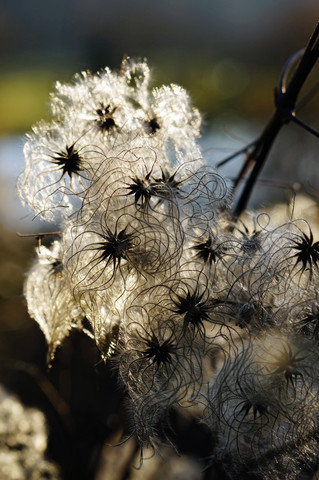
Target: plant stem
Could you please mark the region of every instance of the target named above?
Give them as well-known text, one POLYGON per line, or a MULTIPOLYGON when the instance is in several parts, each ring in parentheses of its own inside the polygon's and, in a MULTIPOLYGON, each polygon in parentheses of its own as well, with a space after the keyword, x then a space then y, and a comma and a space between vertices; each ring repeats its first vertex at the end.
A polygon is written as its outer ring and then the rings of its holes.
MULTIPOLYGON (((294 121, 303 127, 303 122, 296 121, 295 112, 296 103, 299 93, 319 56, 319 23, 318 23, 304 51, 299 52, 289 59, 286 63, 281 74, 279 86, 275 91, 275 112, 262 133, 254 143, 243 149, 230 157, 233 158, 238 154, 245 152, 247 153, 244 164, 237 178, 234 183, 233 192, 253 164, 252 169, 248 177, 244 188, 233 211, 233 216, 236 221, 246 207, 250 197, 257 178, 261 171, 266 161, 273 144, 282 127, 292 121, 294 121), (286 85, 286 79, 291 68, 298 57, 301 57, 297 66, 287 87, 286 85)), ((307 128, 306 130, 318 136, 317 132, 312 129, 307 128)))

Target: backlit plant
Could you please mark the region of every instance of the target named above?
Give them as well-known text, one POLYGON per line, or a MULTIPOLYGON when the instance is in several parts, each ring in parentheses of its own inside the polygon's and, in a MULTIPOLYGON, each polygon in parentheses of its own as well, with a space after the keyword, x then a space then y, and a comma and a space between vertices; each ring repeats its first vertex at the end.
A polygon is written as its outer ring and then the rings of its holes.
POLYGON ((50 363, 54 361, 55 352, 72 329, 80 329, 94 339, 101 358, 117 369, 123 388, 127 391, 132 435, 136 435, 141 448, 150 447, 157 451, 167 442, 173 443, 169 423, 171 410, 196 408, 196 415, 210 430, 215 442, 208 461, 220 462, 229 476, 234 478, 293 479, 317 462, 319 417, 318 297, 319 244, 306 220, 293 219, 282 225, 274 225, 267 214, 250 213, 240 222, 230 211, 231 195, 223 178, 214 170, 206 166, 198 144, 200 117, 183 88, 173 85, 149 90, 150 72, 146 63, 125 59, 118 74, 105 69, 95 74, 84 72, 67 85, 58 84, 51 100, 53 117, 51 123, 39 123, 28 136, 25 146, 25 168, 18 180, 18 191, 22 201, 31 207, 37 217, 60 227, 51 247, 37 247, 37 259, 25 282, 25 294, 30 315, 37 321, 48 342, 50 363))

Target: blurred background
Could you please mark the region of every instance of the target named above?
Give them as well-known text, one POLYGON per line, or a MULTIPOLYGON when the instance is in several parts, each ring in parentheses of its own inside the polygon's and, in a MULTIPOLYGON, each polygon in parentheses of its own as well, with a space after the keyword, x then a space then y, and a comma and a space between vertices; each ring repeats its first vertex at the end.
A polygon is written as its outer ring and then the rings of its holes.
MULTIPOLYGON (((95 71, 106 66, 119 69, 123 55, 148 59, 153 71, 153 84, 178 83, 188 90, 195 104, 203 114, 203 146, 209 162, 213 162, 251 141, 265 123, 273 109, 273 91, 284 63, 294 52, 304 47, 319 17, 319 3, 315 0, 201 0, 164 0, 160 2, 119 0, 58 0, 42 2, 35 0, 0 0, 0 184, 1 190, 0 215, 6 225, 26 231, 37 230, 38 224, 27 220, 21 223, 21 211, 14 195, 13 183, 23 164, 23 136, 33 124, 43 118, 49 118, 49 95, 56 81, 70 81, 76 72, 88 69, 95 71)), ((300 156, 300 150, 296 147, 304 133, 292 128, 294 144, 291 150, 294 156, 300 156)), ((318 97, 312 97, 307 114, 316 120, 319 103, 318 97)), ((303 164, 302 171, 293 182, 308 175, 303 164)), ((233 174, 237 167, 232 163, 226 174, 233 174)), ((315 71, 312 78, 319 78, 315 71)))
MULTIPOLYGON (((85 472, 89 462, 84 453, 96 443, 105 438, 104 428, 112 430, 117 420, 115 413, 119 394, 114 378, 100 366, 92 367, 99 358, 89 340, 73 334, 68 344, 58 352, 56 361, 49 372, 46 366, 46 347, 44 339, 36 324, 28 317, 22 294, 23 276, 31 265, 36 238, 18 238, 16 231, 27 233, 43 231, 49 227, 31 219, 33 215, 21 207, 15 193, 15 179, 23 167, 23 148, 24 136, 38 120, 49 117, 49 95, 56 81, 70 81, 76 72, 89 69, 95 71, 106 66, 118 69, 124 55, 147 59, 153 71, 153 86, 175 82, 186 88, 203 115, 202 147, 208 162, 212 165, 252 141, 264 126, 273 110, 273 92, 285 61, 296 51, 304 47, 319 18, 319 1, 315 0, 165 0, 158 2, 142 0, 0 0, 0 273, 0 380, 29 404, 41 406, 54 426, 50 445, 53 457, 68 469, 62 447, 69 455, 75 438, 80 438, 84 445, 79 457, 79 450, 72 451, 75 458, 81 458, 75 478, 94 478, 85 472), (74 427, 67 440, 62 426, 57 427, 57 418, 61 420, 60 406, 66 404, 74 413, 74 427), (109 389, 116 393, 110 405, 109 389), (92 394, 99 399, 93 405, 92 394), (83 354, 78 362, 79 351, 83 354)), ((277 141, 252 199, 252 205, 286 200, 286 191, 280 182, 285 181, 288 189, 306 185, 315 198, 319 187, 318 139, 290 124, 277 141)), ((319 130, 319 95, 314 95, 302 112, 302 117, 319 130)), ((242 163, 239 157, 225 166, 221 173, 234 178, 242 163)), ((309 80, 308 90, 319 82, 319 69, 315 69, 309 80)))

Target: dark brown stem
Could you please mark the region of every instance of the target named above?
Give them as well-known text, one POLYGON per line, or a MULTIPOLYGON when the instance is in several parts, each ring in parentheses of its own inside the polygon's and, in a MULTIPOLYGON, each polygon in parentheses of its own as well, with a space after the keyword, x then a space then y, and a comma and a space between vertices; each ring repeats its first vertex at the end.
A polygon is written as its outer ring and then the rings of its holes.
POLYGON ((276 111, 264 131, 261 137, 257 140, 253 150, 246 160, 245 164, 236 181, 235 180, 234 188, 236 188, 239 182, 243 177, 252 162, 255 164, 248 178, 244 188, 240 196, 233 213, 234 218, 237 219, 245 209, 249 200, 253 188, 257 178, 263 167, 268 156, 270 150, 280 130, 284 124, 276 111))
POLYGON ((53 235, 61 235, 62 233, 62 231, 56 231, 58 232, 54 232, 36 233, 25 234, 18 232, 16 232, 17 236, 23 238, 31 237, 35 238, 48 236, 53 235))
MULTIPOLYGON (((243 190, 234 209, 233 215, 236 220, 245 209, 247 205, 257 178, 261 171, 266 161, 272 146, 280 131, 283 126, 293 121, 301 126, 314 135, 318 136, 318 133, 312 129, 295 117, 295 107, 298 96, 308 76, 316 62, 319 56, 319 23, 318 23, 304 51, 293 56, 285 65, 282 73, 279 86, 275 92, 275 104, 276 110, 262 133, 256 141, 238 152, 237 154, 246 153, 246 158, 243 166, 237 178, 234 183, 233 191, 235 191, 239 183, 245 176, 248 171, 251 170, 243 190), (289 71, 298 58, 300 58, 298 65, 295 70, 288 85, 286 86, 286 79, 289 71)), ((235 158, 235 154, 230 157, 235 158)), ((226 163, 224 161, 219 164, 226 163)))

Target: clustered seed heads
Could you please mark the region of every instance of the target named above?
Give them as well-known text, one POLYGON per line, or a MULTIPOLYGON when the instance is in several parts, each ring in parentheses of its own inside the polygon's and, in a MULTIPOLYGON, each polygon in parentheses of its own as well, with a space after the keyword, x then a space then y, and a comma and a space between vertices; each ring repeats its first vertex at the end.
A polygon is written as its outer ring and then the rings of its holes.
POLYGON ((319 317, 318 288, 319 248, 308 222, 294 219, 282 225, 273 225, 267 214, 249 214, 235 225, 229 214, 230 195, 222 177, 204 163, 198 144, 200 116, 182 87, 174 85, 149 90, 150 72, 146 63, 125 59, 118 74, 105 69, 95 74, 84 72, 68 85, 58 84, 52 98, 52 123, 39 123, 28 136, 25 147, 25 168, 18 178, 19 197, 42 219, 59 225, 60 234, 49 247, 38 246, 36 262, 25 281, 25 294, 30 315, 37 321, 48 342, 50 362, 54 360, 55 352, 72 329, 80 329, 92 337, 103 360, 114 363, 130 400, 129 408, 130 427, 140 444, 158 449, 169 433, 162 428, 173 409, 195 406, 216 440, 212 460, 219 459, 231 478, 244 478, 248 470, 255 478, 294 479, 305 468, 316 463, 319 420, 319 372, 318 343, 319 317))

